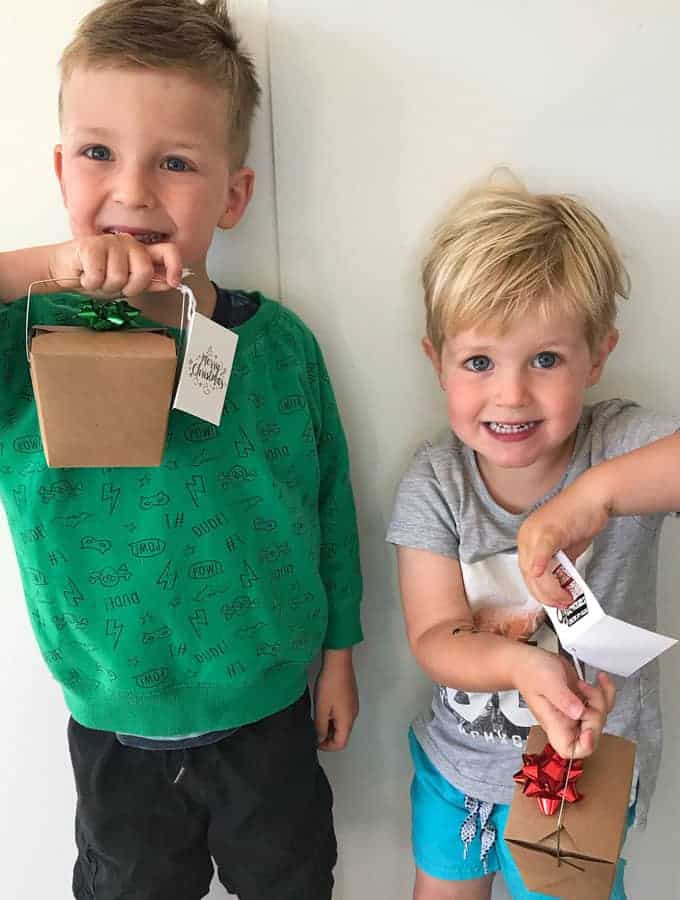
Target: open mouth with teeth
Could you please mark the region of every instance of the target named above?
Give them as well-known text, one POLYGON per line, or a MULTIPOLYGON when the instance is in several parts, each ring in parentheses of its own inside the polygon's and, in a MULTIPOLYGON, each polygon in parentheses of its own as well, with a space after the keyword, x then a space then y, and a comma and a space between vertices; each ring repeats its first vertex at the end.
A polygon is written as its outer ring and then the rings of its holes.
POLYGON ((501 438, 509 438, 520 439, 529 436, 540 424, 540 420, 531 420, 521 423, 507 423, 492 421, 484 422, 485 427, 495 436, 501 438))
POLYGON ((123 234, 128 234, 133 237, 139 242, 148 245, 169 241, 169 235, 165 233, 112 227, 104 229, 104 233, 116 235, 123 234))

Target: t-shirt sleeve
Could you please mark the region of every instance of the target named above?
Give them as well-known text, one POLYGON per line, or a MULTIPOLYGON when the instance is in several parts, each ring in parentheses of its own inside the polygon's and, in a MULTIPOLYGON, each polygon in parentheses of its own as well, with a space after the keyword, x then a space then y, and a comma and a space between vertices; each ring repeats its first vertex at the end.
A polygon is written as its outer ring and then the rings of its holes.
POLYGON ((614 400, 601 405, 593 421, 593 430, 594 434, 593 449, 594 454, 600 454, 603 461, 640 448, 648 444, 666 437, 680 429, 680 417, 656 412, 642 407, 630 401, 614 400))
POLYGON ((457 559, 459 554, 459 536, 455 523, 455 518, 432 462, 430 444, 425 444, 417 451, 411 465, 399 484, 395 500, 393 512, 386 539, 390 543, 415 549, 420 549, 457 559))
POLYGON ((320 479, 318 507, 320 531, 320 546, 319 569, 328 600, 328 622, 324 647, 330 649, 344 649, 363 640, 360 616, 360 606, 363 588, 360 561, 358 532, 354 499, 351 482, 347 443, 331 383, 320 348, 314 339, 311 346, 312 361, 307 368, 314 386, 313 418, 320 479))

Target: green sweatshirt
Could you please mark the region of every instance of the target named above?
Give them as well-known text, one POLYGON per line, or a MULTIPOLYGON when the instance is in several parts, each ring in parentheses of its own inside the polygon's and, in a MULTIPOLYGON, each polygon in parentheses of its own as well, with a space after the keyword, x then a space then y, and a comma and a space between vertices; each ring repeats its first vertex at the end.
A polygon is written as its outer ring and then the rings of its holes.
MULTIPOLYGON (((239 342, 220 427, 173 409, 163 461, 159 468, 51 469, 46 466, 24 345, 26 300, 0 308, 0 494, 10 526, 35 636, 51 673, 61 683, 72 717, 87 727, 152 737, 190 734, 230 728, 258 720, 291 704, 304 690, 307 665, 321 648, 345 648, 361 640, 359 609, 361 590, 357 535, 346 444, 328 375, 316 340, 297 315, 262 296, 258 313, 238 328, 239 342)), ((31 321, 40 324, 79 324, 74 312, 81 297, 63 294, 32 298, 31 321)))

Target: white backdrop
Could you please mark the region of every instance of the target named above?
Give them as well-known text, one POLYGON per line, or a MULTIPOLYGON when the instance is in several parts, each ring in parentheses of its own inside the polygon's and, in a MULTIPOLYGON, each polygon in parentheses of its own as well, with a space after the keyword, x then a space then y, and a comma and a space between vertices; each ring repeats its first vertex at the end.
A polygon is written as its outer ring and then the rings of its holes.
MULTIPOLYGON (((315 328, 326 353, 350 439, 363 542, 366 642, 357 651, 363 708, 350 749, 325 761, 336 792, 337 825, 341 849, 336 900, 408 900, 411 891, 406 724, 429 690, 407 653, 398 606, 393 554, 383 538, 396 482, 417 442, 445 426, 440 396, 418 344, 423 324, 417 265, 431 227, 456 191, 501 163, 510 166, 533 188, 578 193, 604 217, 622 247, 634 284, 632 300, 621 315, 622 339, 596 396, 624 395, 664 410, 677 410, 680 363, 673 338, 680 326, 675 284, 680 228, 680 135, 676 93, 680 70, 680 8, 670 0, 557 0, 553 3, 443 0, 322 0, 240 0, 231 4, 267 82, 267 21, 271 46, 272 105, 267 94, 257 128, 252 160, 258 174, 256 198, 243 225, 217 241, 211 259, 216 280, 279 294, 315 328), (273 108, 274 158, 269 123, 273 108)), ((6 638, 0 664, 3 746, 0 896, 67 898, 73 851, 71 828, 73 797, 64 737, 66 711, 33 646, 6 532, 0 528, 0 571, 3 577, 6 638)), ((35 29, 36 6, 0 10, 5 45, 2 53, 3 113, 0 248, 65 238, 66 224, 50 169, 56 130, 56 58, 79 16, 95 4, 89 0, 63 0, 40 9, 40 27, 35 29)), ((628 897, 680 898, 670 833, 676 833, 680 777, 680 711, 675 698, 680 680, 680 650, 664 659, 665 748, 661 779, 647 832, 629 841, 628 897)), ((660 603, 662 629, 680 636, 678 522, 666 528, 661 562, 660 603)))

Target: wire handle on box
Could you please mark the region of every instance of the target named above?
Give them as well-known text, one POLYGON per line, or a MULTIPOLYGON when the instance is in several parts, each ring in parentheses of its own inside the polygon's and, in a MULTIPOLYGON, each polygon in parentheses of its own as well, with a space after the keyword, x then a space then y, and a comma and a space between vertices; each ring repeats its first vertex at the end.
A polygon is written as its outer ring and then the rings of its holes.
MULTIPOLYGON (((27 361, 30 367, 30 307, 33 288, 38 285, 51 284, 70 281, 80 282, 80 276, 65 276, 49 279, 37 280, 29 283, 27 290, 26 310, 25 347, 27 361)), ((196 301, 192 291, 188 286, 181 283, 176 287, 182 295, 182 309, 180 325, 180 330, 184 329, 185 307, 188 301, 189 311, 188 325, 196 308, 196 301), (188 296, 190 300, 186 301, 188 296)), ((194 274, 190 268, 183 268, 181 275, 183 279, 194 274)), ((153 276, 151 281, 159 282, 164 280, 159 276, 153 276)))

